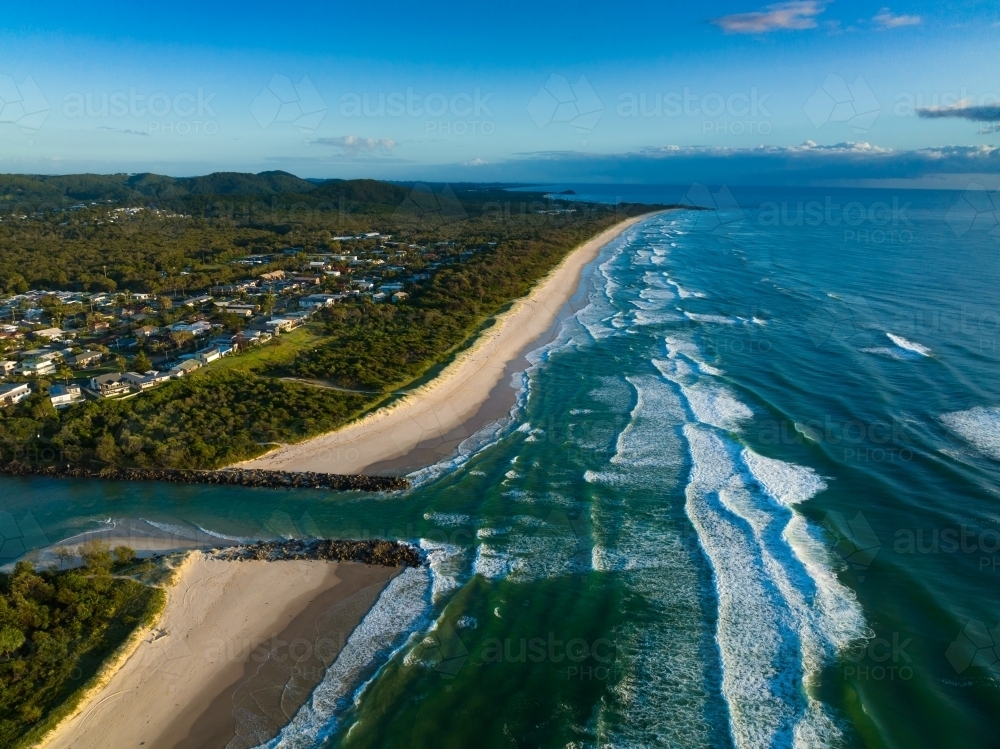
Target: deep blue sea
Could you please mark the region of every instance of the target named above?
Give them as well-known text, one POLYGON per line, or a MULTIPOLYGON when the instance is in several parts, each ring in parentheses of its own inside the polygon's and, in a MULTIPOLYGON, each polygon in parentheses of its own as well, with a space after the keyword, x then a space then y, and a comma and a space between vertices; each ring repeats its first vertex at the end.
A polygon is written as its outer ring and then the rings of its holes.
POLYGON ((54 542, 87 529, 143 519, 183 534, 197 529, 232 538, 387 535, 421 544, 433 563, 398 577, 356 631, 310 702, 273 745, 285 747, 957 747, 996 748, 1000 666, 1000 241, 972 193, 889 190, 557 186, 586 199, 632 202, 689 202, 718 209, 671 211, 643 221, 609 244, 584 275, 585 297, 553 342, 532 353, 529 372, 514 379, 519 401, 509 419, 470 439, 457 457, 414 475, 414 489, 382 497, 210 487, 2 479, 4 548, 54 542))

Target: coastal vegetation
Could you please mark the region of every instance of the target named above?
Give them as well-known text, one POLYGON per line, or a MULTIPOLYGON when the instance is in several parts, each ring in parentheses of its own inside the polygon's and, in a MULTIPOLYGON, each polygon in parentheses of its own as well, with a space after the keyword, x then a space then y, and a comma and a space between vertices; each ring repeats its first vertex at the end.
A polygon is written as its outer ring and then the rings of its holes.
POLYGON ((107 659, 120 648, 137 628, 151 624, 166 603, 163 590, 141 582, 155 564, 149 561, 137 562, 133 549, 123 546, 112 550, 100 542, 91 542, 81 547, 83 566, 77 568, 38 570, 27 560, 18 562, 10 573, 0 573, 0 746, 15 748, 31 746, 60 720, 73 711, 107 659))
MULTIPOLYGON (((377 405, 447 360, 514 299, 524 294, 578 244, 628 216, 651 208, 572 203, 538 193, 511 192, 500 186, 441 187, 387 184, 368 180, 308 182, 282 172, 254 175, 222 174, 184 180, 147 175, 0 178, 0 210, 9 210, 0 223, 0 287, 10 293, 25 288, 73 288, 159 295, 162 323, 183 316, 169 297, 227 283, 248 270, 238 260, 252 254, 267 259, 252 274, 300 268, 309 253, 349 253, 381 248, 364 236, 392 237, 398 263, 405 263, 405 294, 393 305, 369 295, 345 295, 351 268, 326 279, 322 288, 344 296, 337 304, 323 308, 301 329, 129 398, 92 400, 55 410, 43 391, 66 371, 33 381, 39 386, 31 397, 0 411, 0 447, 9 461, 208 470, 260 455, 278 444, 292 443, 334 429, 377 405)), ((126 361, 120 354, 106 371, 125 371, 126 361)), ((394 280, 394 270, 378 271, 383 282, 394 280)), ((239 320, 226 318, 226 328, 239 330, 239 320)), ((149 363, 143 350, 133 361, 149 363)))

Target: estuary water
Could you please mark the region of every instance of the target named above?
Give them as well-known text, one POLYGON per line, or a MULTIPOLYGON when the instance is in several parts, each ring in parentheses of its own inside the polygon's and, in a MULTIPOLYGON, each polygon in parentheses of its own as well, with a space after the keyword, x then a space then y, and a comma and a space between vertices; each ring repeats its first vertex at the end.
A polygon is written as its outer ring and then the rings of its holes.
POLYGON ((457 457, 412 475, 413 490, 381 496, 170 485, 2 479, 4 556, 112 524, 144 522, 185 537, 206 533, 229 539, 390 536, 422 545, 430 568, 399 575, 352 636, 311 700, 272 747, 994 747, 1000 703, 1000 377, 1000 239, 978 193, 872 190, 606 188, 574 186, 580 199, 675 202, 682 197, 716 211, 670 211, 645 220, 608 245, 584 275, 584 302, 513 384, 520 396, 510 418, 469 439, 457 457))

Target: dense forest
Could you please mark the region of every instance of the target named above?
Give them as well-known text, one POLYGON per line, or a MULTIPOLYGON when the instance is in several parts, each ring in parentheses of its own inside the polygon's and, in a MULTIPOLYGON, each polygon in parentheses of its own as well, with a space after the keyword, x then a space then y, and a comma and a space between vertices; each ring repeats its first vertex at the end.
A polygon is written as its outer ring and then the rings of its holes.
POLYGON ((84 567, 65 570, 36 570, 29 561, 20 561, 9 575, 0 573, 0 747, 30 747, 52 726, 72 709, 106 658, 119 648, 137 627, 151 623, 165 604, 165 592, 129 577, 151 565, 150 561, 136 564, 134 551, 124 546, 112 551, 97 541, 83 547, 84 567))
POLYGON ((112 204, 3 220, 0 224, 0 282, 8 288, 119 288, 156 292, 166 288, 204 288, 248 272, 228 261, 252 253, 276 252, 290 245, 301 252, 340 249, 339 234, 368 231, 390 234, 401 246, 433 249, 408 260, 409 270, 434 269, 426 282, 408 289, 411 296, 402 304, 373 304, 371 299, 353 298, 324 311, 308 346, 296 346, 294 335, 221 367, 211 366, 130 399, 91 401, 56 412, 41 393, 0 413, 0 446, 6 459, 96 463, 150 467, 213 468, 258 455, 279 443, 295 442, 332 429, 386 399, 391 391, 415 380, 451 355, 508 303, 525 293, 575 246, 629 215, 652 207, 557 202, 539 193, 513 192, 498 186, 404 186, 367 180, 308 182, 281 172, 256 175, 220 174, 188 179, 135 175, 0 178, 5 201, 13 194, 140 201, 174 215, 144 211, 139 219, 96 223, 112 204), (334 388, 313 387, 300 379, 319 381, 334 388))

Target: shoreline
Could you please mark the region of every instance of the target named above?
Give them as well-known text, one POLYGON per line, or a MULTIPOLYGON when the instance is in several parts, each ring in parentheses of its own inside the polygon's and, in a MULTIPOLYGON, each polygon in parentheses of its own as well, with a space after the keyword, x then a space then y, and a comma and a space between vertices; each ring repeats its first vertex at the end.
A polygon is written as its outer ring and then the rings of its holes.
POLYGON ((470 428, 477 422, 489 423, 488 416, 501 410, 501 403, 513 404, 513 392, 500 394, 505 375, 539 339, 550 333, 564 307, 578 292, 583 271, 607 245, 635 224, 663 211, 655 211, 621 221, 575 248, 525 296, 513 301, 509 310, 494 317, 494 324, 485 330, 435 378, 392 403, 334 431, 296 444, 283 446, 261 456, 230 466, 248 469, 357 475, 374 467, 381 472, 411 470, 435 463, 453 452, 461 441, 479 429, 470 428), (406 460, 417 449, 421 453, 418 460, 406 460), (477 418, 484 408, 489 413, 477 418))
POLYGON ((241 555, 231 549, 219 552, 188 551, 167 591, 167 603, 156 623, 140 633, 130 651, 87 695, 73 715, 63 721, 36 746, 54 749, 142 745, 150 749, 194 746, 221 749, 229 745, 257 746, 266 734, 276 735, 306 700, 355 627, 362 621, 390 581, 405 568, 291 555, 241 555))

